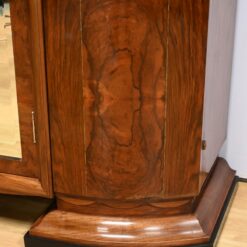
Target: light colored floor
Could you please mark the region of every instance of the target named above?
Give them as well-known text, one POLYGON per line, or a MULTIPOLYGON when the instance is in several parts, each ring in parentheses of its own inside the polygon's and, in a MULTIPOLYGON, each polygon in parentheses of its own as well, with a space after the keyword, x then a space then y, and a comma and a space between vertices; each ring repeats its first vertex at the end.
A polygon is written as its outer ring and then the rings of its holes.
POLYGON ((225 216, 225 222, 223 226, 223 230, 219 236, 219 240, 217 244, 217 247, 246 247, 247 245, 247 183, 239 183, 237 189, 236 193, 233 199, 232 203, 229 208, 229 212, 228 213, 226 218, 225 216))
MULTIPOLYGON (((0 246, 13 247, 24 247, 23 238, 24 234, 28 231, 31 225, 35 220, 47 206, 49 201, 42 199, 25 198, 5 196, 0 196, 0 246)), ((221 247, 247 247, 247 183, 239 183, 235 195, 229 208, 228 213, 225 218, 225 222, 223 226, 223 229, 219 235, 218 241, 214 246, 221 247)))
POLYGON ((10 14, 9 12, 8 5, 5 4, 5 6, 3 14, 0 18, 0 155, 21 158, 21 149, 19 127, 19 121, 17 105, 16 86, 15 70, 14 63, 13 50, 12 37, 11 26, 4 27, 5 24, 10 22, 10 18, 5 16, 10 14))

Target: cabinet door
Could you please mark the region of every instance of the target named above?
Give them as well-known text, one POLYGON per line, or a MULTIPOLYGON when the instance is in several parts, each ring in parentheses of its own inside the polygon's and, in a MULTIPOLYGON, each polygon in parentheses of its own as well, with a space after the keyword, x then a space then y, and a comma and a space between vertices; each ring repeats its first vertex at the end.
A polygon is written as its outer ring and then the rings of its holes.
POLYGON ((0 9, 0 193, 6 193, 30 195, 44 196, 48 197, 52 195, 51 184, 49 141, 47 107, 45 76, 42 16, 41 0, 0 0, 0 9))
POLYGON ((199 184, 203 100, 209 0, 171 0, 135 0, 131 1, 105 0, 62 0, 46 0, 44 9, 46 38, 47 66, 52 154, 55 192, 59 193, 93 198, 114 199, 137 199, 150 197, 164 199, 178 197, 191 197, 198 194, 199 184))

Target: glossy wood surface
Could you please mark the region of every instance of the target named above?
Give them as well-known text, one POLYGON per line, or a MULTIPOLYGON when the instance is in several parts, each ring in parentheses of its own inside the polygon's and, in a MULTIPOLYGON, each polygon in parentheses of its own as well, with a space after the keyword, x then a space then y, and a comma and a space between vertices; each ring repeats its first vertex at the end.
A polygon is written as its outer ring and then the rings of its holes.
POLYGON ((39 219, 30 231, 31 235, 68 242, 98 246, 179 246, 205 242, 209 240, 234 178, 235 174, 223 159, 218 159, 213 169, 200 191, 200 166, 203 102, 208 22, 209 0, 149 0, 98 0, 52 1, 44 0, 45 39, 48 88, 49 114, 51 133, 51 148, 53 167, 54 188, 57 198, 58 208, 39 219))
POLYGON ((142 199, 144 200, 124 201, 114 200, 86 199, 67 197, 57 194, 57 207, 61 210, 91 215, 114 216, 127 216, 125 217, 134 216, 153 216, 162 214, 167 216, 170 215, 174 215, 190 213, 192 212, 194 198, 184 198, 175 200, 167 201, 161 201, 160 199, 152 200, 142 199))
POLYGON ((69 212, 65 212, 56 210, 48 214, 41 223, 41 224, 29 232, 33 235, 53 239, 58 239, 66 242, 96 246, 176 246, 180 246, 180 244, 189 244, 198 243, 203 240, 208 241, 208 235, 204 234, 197 219, 193 215, 174 217, 170 217, 169 220, 156 218, 115 218, 99 216, 98 217, 81 215, 69 212))
POLYGON ((168 72, 166 130, 165 171, 165 184, 164 188, 166 197, 186 195, 196 195, 199 193, 200 171, 201 140, 202 132, 202 121, 205 75, 208 24, 209 0, 170 0, 170 5, 168 52, 168 72))
POLYGON ((16 188, 16 194, 35 194, 48 197, 52 196, 51 169, 49 147, 49 134, 48 127, 47 104, 45 77, 44 48, 43 39, 42 9, 41 0, 16 0, 10 1, 11 17, 11 26, 13 34, 13 41, 16 77, 17 93, 19 113, 22 154, 22 159, 16 159, 0 157, 0 172, 4 175, 4 180, 0 180, 0 193, 6 193, 11 190, 13 194, 16 188), (35 113, 36 133, 36 143, 33 142, 33 135, 32 114, 33 110, 35 113), (13 180, 12 174, 16 176, 16 181, 20 184, 20 188, 12 184, 13 180))
POLYGON ((207 186, 206 190, 202 192, 202 197, 198 206, 195 212, 195 214, 200 222, 201 226, 206 234, 211 235, 214 229, 214 227, 220 214, 222 206, 228 193, 235 175, 235 171, 230 168, 227 163, 224 159, 217 159, 216 164, 213 171, 212 170, 211 178, 207 186))
MULTIPOLYGON (((29 229, 32 223, 43 211, 49 204, 40 200, 39 198, 24 198, 9 196, 0 196, 0 233, 1 245, 9 247, 24 247, 23 236, 29 229)), ((246 233, 247 215, 247 183, 242 182, 238 182, 236 186, 236 191, 235 196, 232 197, 232 203, 228 205, 229 212, 225 216, 225 221, 222 225, 222 230, 219 235, 218 239, 215 243, 214 247, 246 247, 247 237, 246 233)), ((32 246, 37 247, 37 244, 32 246)))
POLYGON ((41 184, 39 179, 35 178, 26 177, 14 175, 10 174, 0 173, 0 191, 2 194, 23 195, 35 196, 46 197, 48 196, 46 191, 43 188, 41 184))
POLYGON ((31 235, 68 242, 96 246, 176 246, 181 246, 207 242, 210 238, 214 227, 225 201, 228 192, 233 182, 235 175, 235 171, 231 170, 225 160, 218 159, 211 177, 200 198, 198 205, 192 213, 174 216, 165 216, 162 212, 158 215, 152 216, 151 213, 148 217, 138 216, 131 217, 125 216, 103 216, 95 210, 94 214, 66 212, 60 209, 52 211, 38 220, 30 230, 31 235))
POLYGON ((164 189, 164 166, 165 120, 166 111, 165 107, 167 80, 167 57, 168 1, 164 0, 158 1, 147 1, 143 0, 129 1, 89 1, 82 2, 82 56, 83 76, 81 82, 84 86, 84 114, 85 136, 86 180, 86 195, 95 197, 128 199, 129 198, 162 197, 164 189))
POLYGON ((208 0, 191 1, 145 0, 125 1, 108 0, 94 1, 56 1, 44 1, 49 97, 50 119, 55 192, 69 195, 108 199, 130 200, 146 198, 191 197, 198 194, 200 159, 202 115, 207 28, 208 0))
POLYGON ((43 1, 45 32, 45 39, 48 89, 49 114, 51 138, 51 147, 53 168, 54 188, 56 192, 62 192, 74 195, 81 195, 85 190, 85 178, 86 172, 84 168, 84 150, 83 99, 82 68, 81 59, 81 46, 80 23, 80 1, 77 0, 69 1, 70 0, 56 1, 43 1))

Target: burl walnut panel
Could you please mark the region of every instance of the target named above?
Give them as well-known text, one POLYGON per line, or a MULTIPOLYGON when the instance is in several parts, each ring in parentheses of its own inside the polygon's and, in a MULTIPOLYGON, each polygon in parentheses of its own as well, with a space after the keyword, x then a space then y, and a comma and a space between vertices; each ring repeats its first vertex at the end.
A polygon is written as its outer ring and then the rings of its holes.
POLYGON ((49 98, 52 151, 55 191, 64 194, 111 199, 163 198, 181 196, 191 196, 198 193, 201 137, 202 110, 207 29, 208 0, 187 0, 182 2, 178 0, 103 0, 61 1, 44 1, 49 98))
POLYGON ((93 1, 83 1, 82 10, 82 51, 84 94, 85 138, 85 146, 87 181, 87 195, 91 196, 116 198, 158 196, 162 196, 164 180, 165 111, 166 88, 167 84, 166 75, 167 14, 168 6, 167 1, 162 0, 156 1, 93 1))

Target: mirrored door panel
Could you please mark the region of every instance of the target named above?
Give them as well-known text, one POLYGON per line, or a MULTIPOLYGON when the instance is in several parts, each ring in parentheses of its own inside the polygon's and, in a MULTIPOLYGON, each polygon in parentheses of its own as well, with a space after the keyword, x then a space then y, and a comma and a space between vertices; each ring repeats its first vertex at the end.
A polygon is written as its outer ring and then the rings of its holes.
POLYGON ((10 5, 9 1, 5 1, 1 0, 0 3, 0 156, 4 156, 16 158, 22 158, 20 137, 19 118, 17 101, 15 67, 14 58, 12 36, 11 20, 10 9, 10 5))
POLYGON ((45 61, 42 6, 42 0, 0 0, 0 193, 4 193, 45 196, 51 196, 52 192, 51 187, 50 154, 48 122, 45 71, 45 61))

